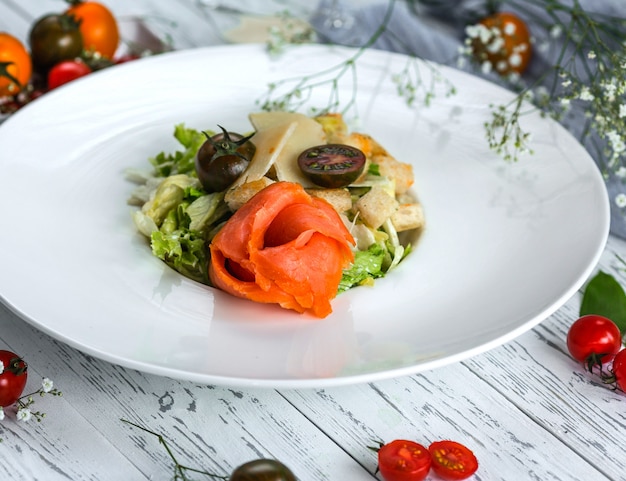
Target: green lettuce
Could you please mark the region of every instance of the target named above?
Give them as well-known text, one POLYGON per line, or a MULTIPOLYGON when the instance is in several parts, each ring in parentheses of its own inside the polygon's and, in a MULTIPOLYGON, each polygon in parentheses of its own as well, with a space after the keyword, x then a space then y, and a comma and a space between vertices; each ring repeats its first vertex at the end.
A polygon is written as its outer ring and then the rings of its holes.
POLYGON ((149 159, 150 163, 154 166, 155 172, 157 176, 166 177, 175 174, 180 174, 184 173, 195 176, 195 155, 199 149, 206 140, 206 135, 202 132, 191 128, 187 128, 182 124, 176 124, 174 132, 174 136, 183 148, 172 153, 161 152, 155 157, 149 159))
POLYGON ((340 293, 358 285, 367 284, 377 278, 383 277, 385 274, 382 269, 386 251, 380 244, 374 243, 365 251, 359 251, 355 252, 355 257, 354 262, 350 268, 344 270, 343 275, 338 288, 338 292, 340 293))

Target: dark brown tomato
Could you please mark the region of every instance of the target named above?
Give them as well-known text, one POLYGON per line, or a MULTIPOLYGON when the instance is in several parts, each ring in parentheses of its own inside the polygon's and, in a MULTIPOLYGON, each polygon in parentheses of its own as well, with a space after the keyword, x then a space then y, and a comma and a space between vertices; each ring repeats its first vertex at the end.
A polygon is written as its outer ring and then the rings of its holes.
POLYGON ((223 132, 212 136, 208 136, 206 141, 199 150, 195 159, 196 172, 203 187, 207 192, 219 192, 228 188, 247 168, 256 150, 255 146, 250 140, 252 135, 245 137, 240 134, 227 131, 220 126, 223 132))
POLYGON ((282 463, 276 460, 268 459, 258 459, 244 464, 235 469, 231 475, 228 481, 297 481, 295 475, 282 463))
POLYGON ((29 36, 29 41, 34 69, 41 74, 46 74, 51 67, 64 60, 72 60, 81 56, 83 49, 83 41, 78 24, 72 17, 61 14, 49 14, 40 18, 32 27, 29 36))
POLYGON ((303 173, 313 182, 317 185, 327 188, 337 188, 344 187, 352 183, 360 176, 363 171, 366 160, 364 153, 360 150, 354 147, 342 144, 325 144, 310 148, 302 152, 298 158, 298 164, 303 173))

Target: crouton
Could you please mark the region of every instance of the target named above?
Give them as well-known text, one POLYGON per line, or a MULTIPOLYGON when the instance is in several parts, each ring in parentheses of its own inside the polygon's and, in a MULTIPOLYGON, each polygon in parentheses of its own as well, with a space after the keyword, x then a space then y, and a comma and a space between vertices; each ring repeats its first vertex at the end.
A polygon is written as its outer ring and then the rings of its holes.
POLYGON ((231 211, 235 212, 249 200, 258 192, 274 182, 267 177, 262 177, 260 179, 242 184, 235 187, 226 192, 224 200, 228 205, 231 211))
POLYGON ((424 215, 422 206, 418 203, 407 203, 405 204, 400 204, 395 212, 391 216, 391 221, 397 232, 400 232, 415 229, 423 227, 424 223, 424 215))
POLYGON ((315 117, 316 121, 321 124, 327 139, 327 143, 343 143, 348 133, 348 128, 343 119, 342 114, 338 113, 328 113, 315 117))
POLYGON ((336 211, 341 214, 351 209, 352 207, 352 199, 349 190, 344 188, 339 188, 335 189, 306 189, 309 195, 323 199, 333 206, 336 211))
POLYGON ((396 194, 399 195, 406 193, 413 184, 414 182, 414 178, 412 165, 407 163, 401 162, 394 158, 392 155, 387 154, 385 155, 372 155, 372 163, 377 164, 379 168, 380 175, 394 179, 395 183, 396 194))
POLYGON ((375 229, 379 228, 398 208, 398 203, 396 199, 390 195, 387 191, 380 187, 374 185, 371 190, 361 197, 355 204, 355 208, 359 212, 360 216, 367 225, 375 229))

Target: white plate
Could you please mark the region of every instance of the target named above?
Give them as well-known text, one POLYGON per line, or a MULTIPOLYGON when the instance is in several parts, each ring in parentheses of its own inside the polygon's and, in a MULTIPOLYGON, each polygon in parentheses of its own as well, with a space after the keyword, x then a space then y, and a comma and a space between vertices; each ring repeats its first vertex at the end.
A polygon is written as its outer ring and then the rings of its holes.
MULTIPOLYGON (((473 356, 510 340, 541 322, 568 300, 592 273, 608 237, 609 211, 604 182, 588 153, 561 127, 536 115, 526 119, 536 154, 517 163, 506 163, 488 150, 482 124, 489 116, 488 103, 507 101, 511 94, 486 82, 451 69, 441 69, 459 90, 455 97, 438 96, 430 107, 407 108, 390 78, 404 67, 407 57, 376 51, 367 52, 359 61, 357 102, 362 122, 360 129, 373 135, 399 159, 413 163, 416 179, 414 191, 425 207, 428 226, 413 253, 394 272, 371 287, 356 288, 334 299, 332 315, 321 321, 275 307, 241 300, 185 279, 154 258, 133 225, 126 201, 133 187, 122 175, 127 167, 148 167, 147 158, 177 145, 171 135, 176 122, 200 129, 215 129, 218 123, 234 130, 249 130, 247 116, 272 80, 315 72, 337 63, 354 51, 316 46, 297 48, 272 61, 260 46, 244 45, 174 52, 101 71, 55 91, 28 105, 0 127, 0 213, 4 229, 0 241, 0 293, 5 303, 39 329, 91 355, 138 370, 208 384, 286 388, 320 387, 378 380, 434 368, 473 356)), ((327 95, 323 88, 313 93, 312 104, 324 107, 327 95)), ((350 96, 351 78, 340 84, 346 101, 350 96)))

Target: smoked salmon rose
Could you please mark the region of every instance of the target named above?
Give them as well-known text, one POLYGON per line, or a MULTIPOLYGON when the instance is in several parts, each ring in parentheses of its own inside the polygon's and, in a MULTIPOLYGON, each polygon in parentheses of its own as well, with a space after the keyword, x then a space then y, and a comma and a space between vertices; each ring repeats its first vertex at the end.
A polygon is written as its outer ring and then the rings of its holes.
POLYGON ((336 295, 343 270, 354 261, 352 247, 355 241, 334 209, 326 201, 310 196, 300 184, 288 182, 276 182, 263 189, 241 207, 227 222, 213 240, 210 246, 211 258, 209 269, 210 278, 214 286, 236 296, 258 302, 278 304, 284 308, 291 309, 301 313, 308 312, 321 319, 332 312, 331 301, 336 295))

